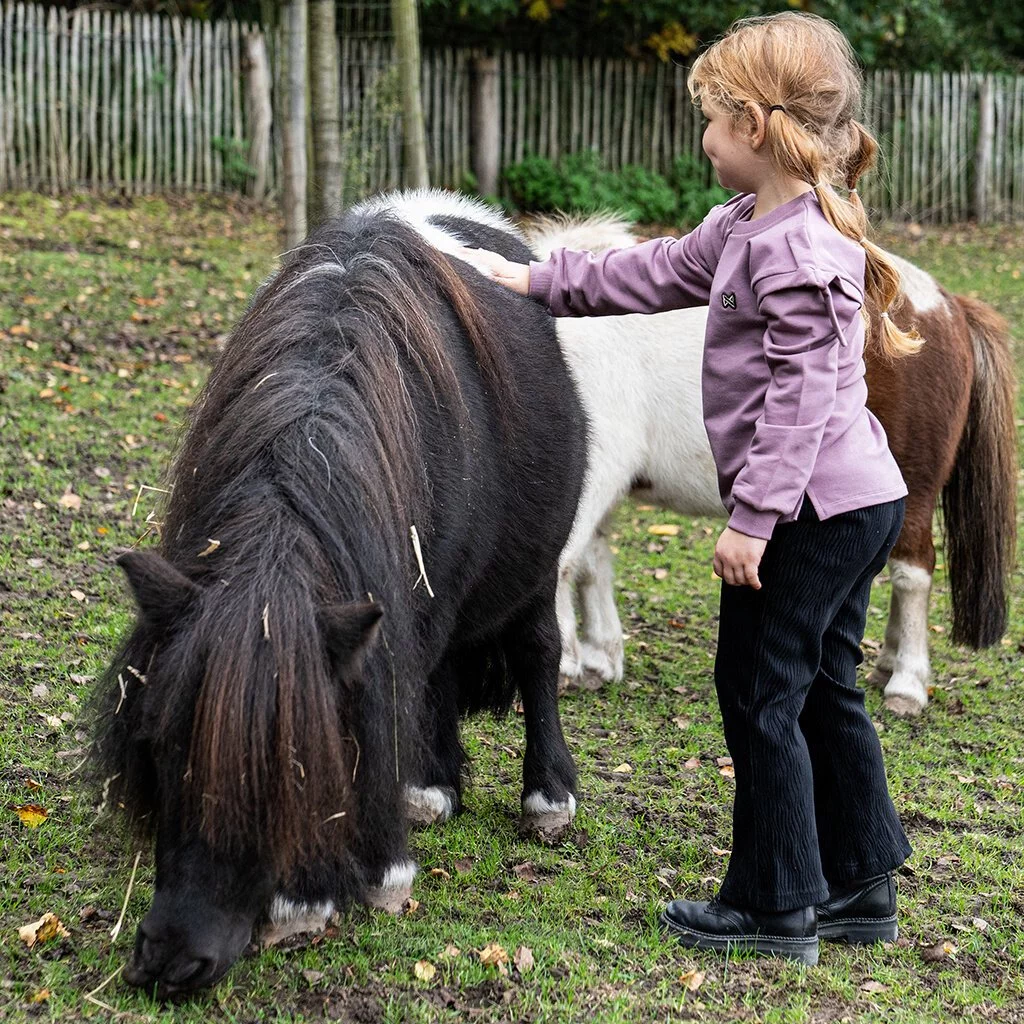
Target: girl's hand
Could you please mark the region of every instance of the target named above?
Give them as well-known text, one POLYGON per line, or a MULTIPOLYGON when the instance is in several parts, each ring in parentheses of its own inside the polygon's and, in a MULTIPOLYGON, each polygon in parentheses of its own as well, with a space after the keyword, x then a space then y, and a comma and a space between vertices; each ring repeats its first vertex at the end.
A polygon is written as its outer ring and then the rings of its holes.
POLYGON ((529 265, 510 262, 498 254, 484 249, 470 249, 464 247, 459 255, 468 262, 485 269, 493 280, 524 296, 528 294, 530 277, 529 265))
POLYGON ((716 546, 714 558, 714 572, 728 584, 737 586, 748 585, 757 590, 762 587, 758 575, 758 568, 767 544, 766 540, 749 536, 727 527, 720 536, 716 546))

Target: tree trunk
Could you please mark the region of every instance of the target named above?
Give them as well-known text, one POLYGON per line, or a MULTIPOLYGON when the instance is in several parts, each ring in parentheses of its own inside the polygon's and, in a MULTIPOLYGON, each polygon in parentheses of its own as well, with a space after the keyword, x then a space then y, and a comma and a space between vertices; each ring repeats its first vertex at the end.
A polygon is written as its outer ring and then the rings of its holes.
POLYGON ((391 0, 393 27, 395 38, 402 100, 405 178, 408 185, 419 188, 429 188, 424 121, 420 87, 421 66, 417 12, 417 0, 391 0))
POLYGON ((472 97, 472 141, 473 169, 479 193, 486 196, 497 194, 500 156, 499 64, 497 56, 478 56, 474 62, 474 77, 472 97))
POLYGON ((255 198, 261 200, 265 197, 271 156, 271 138, 272 114, 270 72, 265 38, 261 30, 246 31, 244 38, 244 67, 246 74, 246 90, 250 141, 248 161, 256 173, 249 189, 255 198))
POLYGON ((286 81, 283 130, 284 168, 283 197, 286 248, 291 248, 301 243, 307 233, 306 85, 307 77, 307 0, 289 0, 283 11, 283 22, 285 34, 285 75, 286 81))
POLYGON ((311 220, 315 225, 341 213, 342 206, 342 168, 340 142, 339 88, 339 63, 335 8, 336 0, 310 0, 311 92, 312 119, 313 123, 314 181, 310 205, 311 220))

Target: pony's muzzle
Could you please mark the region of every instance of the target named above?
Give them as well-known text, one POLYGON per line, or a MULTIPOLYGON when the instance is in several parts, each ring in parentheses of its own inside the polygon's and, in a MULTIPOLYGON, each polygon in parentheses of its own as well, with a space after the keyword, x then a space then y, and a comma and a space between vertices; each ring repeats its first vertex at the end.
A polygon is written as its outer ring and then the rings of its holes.
POLYGON ((199 936, 161 922, 151 911, 138 927, 132 960, 123 973, 124 980, 134 986, 151 990, 159 1000, 188 993, 214 985, 228 970, 248 944, 251 933, 251 923, 220 921, 199 936))

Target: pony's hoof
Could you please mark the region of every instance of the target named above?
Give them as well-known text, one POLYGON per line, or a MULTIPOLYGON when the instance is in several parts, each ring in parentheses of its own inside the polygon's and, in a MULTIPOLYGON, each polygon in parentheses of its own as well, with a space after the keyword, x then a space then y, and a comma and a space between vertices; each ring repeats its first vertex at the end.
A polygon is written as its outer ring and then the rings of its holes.
POLYGON ((558 681, 558 693, 563 694, 569 691, 580 689, 581 678, 579 674, 570 674, 560 673, 558 681))
POLYGON ((609 678, 600 672, 588 669, 581 674, 576 683, 576 689, 589 692, 595 692, 599 691, 609 682, 609 678))
POLYGON ((916 717, 920 715, 925 706, 922 702, 903 694, 885 697, 885 706, 887 710, 899 717, 916 717))
POLYGON ((552 803, 541 793, 533 793, 523 801, 523 808, 519 830, 521 837, 552 845, 561 842, 572 829, 576 808, 576 801, 571 793, 563 803, 552 803))
POLYGON ((892 677, 892 670, 877 664, 868 675, 865 683, 872 688, 884 689, 892 677))
POLYGON ((415 826, 428 826, 446 821, 455 813, 457 802, 457 794, 453 788, 436 786, 426 787, 407 786, 404 795, 405 815, 408 822, 415 826))
POLYGON ((610 644, 606 647, 595 647, 584 643, 581 658, 584 677, 596 677, 602 683, 614 681, 622 678, 623 672, 623 653, 620 646, 610 644))
POLYGON ((416 871, 416 865, 410 861, 393 865, 385 873, 380 885, 368 887, 362 901, 370 908, 384 911, 396 915, 401 914, 412 894, 412 884, 416 871))

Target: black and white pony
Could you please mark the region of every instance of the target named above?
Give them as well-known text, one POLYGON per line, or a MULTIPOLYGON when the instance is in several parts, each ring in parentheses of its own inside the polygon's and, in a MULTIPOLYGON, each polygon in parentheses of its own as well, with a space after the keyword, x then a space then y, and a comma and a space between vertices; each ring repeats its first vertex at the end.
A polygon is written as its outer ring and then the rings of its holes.
POLYGON ((541 310, 439 251, 479 245, 522 261, 531 256, 518 232, 484 205, 423 191, 374 200, 315 232, 259 291, 218 360, 190 422, 172 473, 160 548, 120 557, 138 605, 138 619, 98 694, 96 747, 109 798, 156 836, 154 903, 140 925, 126 979, 164 996, 208 986, 223 975, 260 927, 272 935, 322 926, 334 909, 354 900, 395 909, 408 897, 415 869, 406 849, 407 817, 442 819, 460 809, 463 760, 458 716, 481 708, 505 709, 520 691, 526 726, 522 826, 548 839, 567 829, 575 809, 575 768, 561 731, 556 700, 560 648, 555 606, 558 559, 573 521, 585 469, 585 420, 550 320, 541 310))

